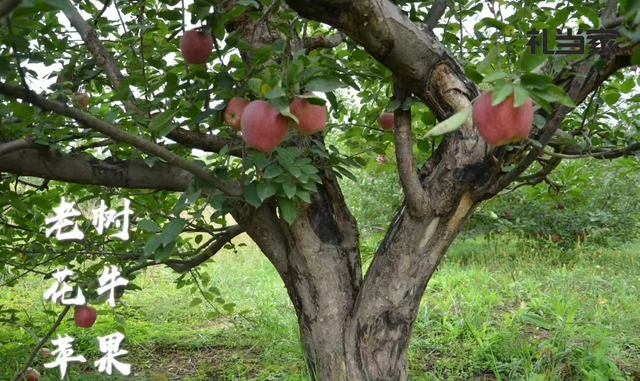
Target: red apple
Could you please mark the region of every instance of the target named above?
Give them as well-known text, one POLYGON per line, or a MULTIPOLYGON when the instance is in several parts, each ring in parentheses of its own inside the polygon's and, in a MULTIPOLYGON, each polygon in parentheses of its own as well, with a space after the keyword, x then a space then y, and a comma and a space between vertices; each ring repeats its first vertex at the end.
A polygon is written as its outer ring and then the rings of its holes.
POLYGON ((37 381, 41 378, 41 374, 35 369, 31 368, 28 368, 24 376, 24 377, 26 380, 27 381, 37 381))
POLYGON ((92 327, 97 319, 97 312, 95 308, 87 306, 81 306, 76 309, 74 315, 74 321, 78 327, 88 328, 92 327))
POLYGON ((505 216, 508 218, 511 217, 512 213, 510 210, 508 210, 505 212, 505 216))
POLYGON ((180 47, 184 60, 188 64, 204 64, 208 61, 213 49, 213 39, 211 35, 206 33, 195 30, 191 30, 186 32, 185 32, 181 39, 180 47))
POLYGON ((392 113, 384 113, 379 116, 378 120, 380 125, 381 125, 384 130, 390 130, 394 128, 394 114, 392 113))
POLYGON ((638 66, 636 65, 634 65, 630 67, 630 69, 633 73, 634 72, 638 70, 638 66))
POLYGON ((41 349, 41 357, 45 358, 52 357, 52 353, 51 350, 45 347, 41 349))
POLYGON ((305 99, 298 98, 292 101, 290 105, 290 112, 298 118, 299 123, 293 123, 293 127, 297 129, 306 135, 313 134, 323 130, 326 126, 327 120, 326 110, 324 106, 312 104, 305 99))
POLYGON ((241 120, 241 124, 242 138, 246 144, 263 152, 267 152, 272 150, 284 141, 288 128, 288 119, 281 114, 279 110, 268 102, 263 100, 256 100, 249 103, 244 110, 241 120))
POLYGON ((244 110, 249 103, 249 101, 243 98, 233 97, 228 103, 223 115, 225 122, 233 129, 237 131, 241 131, 241 120, 244 110))
POLYGON ((559 204, 558 207, 559 210, 564 210, 565 207, 564 204, 559 204))
POLYGON ((606 136, 606 132, 604 131, 600 131, 597 133, 600 137, 604 137, 606 136))
POLYGON ((558 235, 554 234, 550 236, 551 240, 551 241, 555 243, 559 241, 560 239, 560 237, 558 235))
POLYGON ((376 159, 376 160, 379 166, 380 165, 381 165, 385 163, 386 161, 385 156, 378 156, 376 159))
POLYGON ((495 146, 503 146, 526 138, 529 134, 532 126, 533 118, 533 103, 529 97, 524 104, 517 108, 514 107, 514 95, 512 94, 499 104, 492 107, 492 101, 493 91, 482 94, 474 104, 472 115, 475 124, 481 137, 489 144, 495 146))
POLYGON ((581 238, 585 238, 586 236, 586 231, 583 229, 581 229, 580 231, 579 229, 578 236, 581 238))
POLYGON ((88 101, 89 97, 88 94, 80 92, 77 92, 75 97, 75 101, 84 109, 86 109, 88 106, 88 101))

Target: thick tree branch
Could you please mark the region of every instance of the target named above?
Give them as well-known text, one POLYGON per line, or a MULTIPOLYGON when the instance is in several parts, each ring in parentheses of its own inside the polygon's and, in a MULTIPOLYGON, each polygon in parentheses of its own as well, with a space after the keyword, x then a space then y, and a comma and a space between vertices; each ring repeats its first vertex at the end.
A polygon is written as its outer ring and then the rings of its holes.
POLYGON ((425 102, 439 120, 443 120, 459 110, 461 97, 473 99, 478 95, 477 87, 465 77, 463 68, 438 40, 430 29, 421 29, 415 24, 394 4, 387 0, 287 0, 288 5, 304 17, 331 25, 344 33, 365 49, 374 58, 392 71, 409 91, 425 102))
POLYGON ((208 248, 203 252, 191 258, 184 260, 170 260, 166 261, 166 265, 179 273, 184 273, 198 266, 213 256, 223 248, 227 243, 240 234, 244 232, 244 228, 238 225, 229 227, 224 233, 219 234, 208 248))
POLYGON ((22 149, 31 148, 35 148, 37 145, 34 143, 36 139, 35 135, 31 135, 23 139, 8 142, 0 145, 0 156, 2 156, 22 149))
POLYGON ((59 102, 50 101, 43 97, 34 93, 18 87, 0 83, 0 93, 7 95, 11 97, 24 100, 41 108, 47 111, 51 111, 57 114, 69 117, 79 122, 81 127, 92 129, 102 133, 117 141, 129 144, 145 152, 163 159, 169 164, 179 167, 201 178, 224 193, 231 196, 238 196, 242 194, 240 187, 235 183, 227 183, 217 178, 207 170, 190 161, 183 158, 156 144, 118 128, 101 120, 59 102))
POLYGON ((437 26, 438 22, 445 12, 446 10, 446 5, 448 0, 435 0, 430 9, 425 20, 426 25, 433 30, 437 26))
POLYGON ((98 160, 85 154, 65 154, 44 148, 42 149, 25 149, 5 155, 0 158, 0 171, 25 176, 30 176, 72 183, 122 188, 185 191, 194 176, 180 168, 163 163, 156 163, 151 169, 143 160, 135 160, 114 162, 98 160))
MULTIPOLYGON (((424 215, 426 203, 426 195, 421 185, 416 168, 415 159, 413 153, 413 140, 411 124, 411 109, 404 110, 402 106, 394 111, 394 128, 397 166, 401 183, 409 213, 413 216, 418 218, 424 215)), ((394 98, 400 102, 403 106, 410 94, 404 88, 398 79, 394 79, 394 98)))
POLYGON ((21 4, 21 0, 5 0, 0 3, 0 18, 4 18, 6 16, 17 7, 21 4))
POLYGON ((229 146, 229 154, 233 156, 242 157, 242 143, 241 139, 233 138, 227 138, 179 128, 172 131, 172 132, 166 136, 177 143, 190 148, 199 149, 204 151, 217 153, 221 151, 225 146, 229 146))
POLYGON ((322 36, 324 35, 307 37, 303 39, 303 44, 307 52, 320 48, 333 48, 341 44, 346 40, 346 36, 341 32, 339 32, 330 36, 322 36))
POLYGON ((618 1, 616 0, 609 0, 602 14, 602 19, 609 22, 614 18, 616 11, 618 3, 618 1))

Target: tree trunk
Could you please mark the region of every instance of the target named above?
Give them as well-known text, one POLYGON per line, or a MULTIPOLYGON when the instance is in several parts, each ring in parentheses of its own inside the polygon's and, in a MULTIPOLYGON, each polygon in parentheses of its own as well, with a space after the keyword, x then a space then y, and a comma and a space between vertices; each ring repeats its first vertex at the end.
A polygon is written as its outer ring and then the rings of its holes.
POLYGON ((300 204, 296 221, 290 226, 277 217, 275 205, 267 203, 258 209, 246 208, 234 213, 234 217, 244 228, 278 270, 296 310, 301 338, 310 372, 314 380, 331 381, 355 380, 360 381, 407 380, 407 351, 412 329, 427 283, 448 248, 476 206, 466 192, 447 208, 422 217, 415 217, 402 208, 370 267, 367 277, 362 280, 356 223, 347 208, 335 178, 323 173, 323 185, 310 204, 300 204))

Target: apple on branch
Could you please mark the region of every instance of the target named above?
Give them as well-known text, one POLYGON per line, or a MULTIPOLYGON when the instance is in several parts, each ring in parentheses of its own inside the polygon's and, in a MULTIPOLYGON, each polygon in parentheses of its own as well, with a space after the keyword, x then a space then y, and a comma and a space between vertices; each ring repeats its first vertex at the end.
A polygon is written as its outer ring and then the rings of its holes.
MULTIPOLYGON (((293 122, 293 127, 297 129, 302 133, 306 135, 310 135, 322 131, 326 126, 327 121, 326 108, 320 105, 315 105, 311 103, 306 99, 298 98, 291 102, 290 107, 291 113, 298 119, 298 123, 293 122)), ((305 94, 309 96, 314 94, 305 94)))
POLYGON ((394 114, 392 113, 384 113, 380 115, 378 119, 379 123, 384 130, 392 130, 394 127, 394 114))
POLYGON ((36 369, 30 368, 29 367, 24 375, 25 380, 28 381, 38 381, 41 377, 41 375, 36 369))
POLYGON ((78 327, 87 328, 92 327, 97 319, 97 311, 95 308, 87 306, 80 306, 75 309, 74 315, 74 319, 75 323, 78 327))
POLYGON ((81 92, 77 92, 75 96, 75 100, 83 109, 87 109, 88 105, 88 103, 89 95, 85 93, 81 92))
POLYGON ((223 114, 224 121, 234 130, 239 131, 241 130, 241 121, 243 113, 246 107, 250 102, 244 98, 234 97, 228 103, 223 114))
POLYGON ((244 110, 241 120, 241 126, 242 138, 246 144, 263 152, 268 152, 272 150, 284 141, 288 130, 288 118, 281 114, 279 110, 268 102, 263 100, 256 100, 249 103, 244 110))
POLYGON ((188 64, 204 64, 208 61, 213 49, 213 39, 211 35, 197 30, 192 30, 185 32, 181 39, 180 47, 184 60, 188 64))
POLYGON ((524 104, 518 107, 514 107, 514 94, 509 95, 505 100, 495 106, 492 105, 493 90, 481 95, 473 105, 472 117, 480 135, 488 144, 495 146, 503 146, 527 138, 532 128, 533 118, 533 104, 531 99, 528 97, 524 104))

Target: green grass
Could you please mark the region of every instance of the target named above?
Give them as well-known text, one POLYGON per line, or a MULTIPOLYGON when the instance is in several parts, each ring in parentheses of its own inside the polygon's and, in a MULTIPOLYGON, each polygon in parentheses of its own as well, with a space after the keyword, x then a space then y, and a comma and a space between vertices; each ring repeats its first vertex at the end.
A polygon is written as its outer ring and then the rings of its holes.
MULTIPOLYGON (((511 238, 487 242, 482 237, 456 242, 430 283, 416 323, 409 355, 412 380, 640 380, 640 285, 639 242, 615 250, 580 247, 576 250, 562 251, 552 246, 539 248, 511 238)), ((151 269, 134 281, 144 290, 127 293, 116 310, 100 304, 98 322, 91 330, 76 328, 68 318, 56 332, 75 336, 74 348, 91 362, 100 356, 95 337, 118 330, 126 335, 129 354, 123 360, 132 364, 134 375, 126 380, 308 380, 298 339, 297 322, 282 282, 271 265, 251 243, 236 252, 223 252, 201 272, 208 274, 224 301, 204 302, 192 307, 191 286, 176 289, 174 272, 160 268, 151 269), (229 302, 236 303, 233 313, 213 314, 229 302)), ((51 283, 32 276, 13 288, 4 288, 0 294, 0 305, 21 310, 15 315, 26 328, 0 323, 0 379, 9 379, 29 355, 36 342, 26 329, 41 336, 56 318, 45 313, 52 305, 42 301, 42 294, 51 283)), ((118 377, 102 377, 89 366, 72 365, 69 380, 125 380, 118 377)), ((43 380, 60 380, 59 372, 42 368, 43 359, 38 358, 35 365, 45 376, 43 380)))

